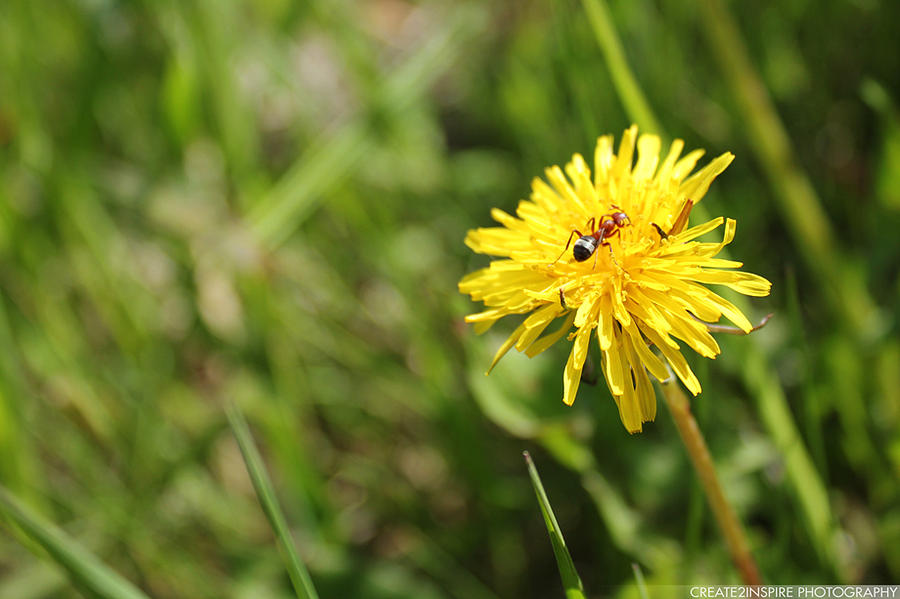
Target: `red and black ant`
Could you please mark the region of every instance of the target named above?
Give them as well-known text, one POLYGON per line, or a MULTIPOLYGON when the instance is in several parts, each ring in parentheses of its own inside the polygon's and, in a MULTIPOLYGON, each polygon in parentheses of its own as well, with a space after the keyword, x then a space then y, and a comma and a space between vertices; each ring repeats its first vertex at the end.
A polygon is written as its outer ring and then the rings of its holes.
POLYGON ((597 249, 601 246, 609 247, 612 256, 612 247, 608 240, 621 232, 622 227, 630 224, 630 219, 618 206, 612 206, 616 211, 601 217, 596 230, 593 229, 596 221, 592 216, 586 223, 591 233, 585 234, 576 229, 571 232, 565 248, 557 260, 561 259, 571 244, 574 234, 580 235, 573 246, 573 257, 578 262, 583 262, 596 253, 597 249))

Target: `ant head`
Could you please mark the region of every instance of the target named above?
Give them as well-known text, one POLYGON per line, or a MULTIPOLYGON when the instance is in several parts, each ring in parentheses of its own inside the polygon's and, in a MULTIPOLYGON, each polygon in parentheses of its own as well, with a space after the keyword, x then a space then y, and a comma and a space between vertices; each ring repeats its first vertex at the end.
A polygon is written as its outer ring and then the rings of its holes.
POLYGON ((618 211, 611 215, 613 220, 617 226, 622 226, 627 223, 630 223, 630 218, 624 212, 618 211))

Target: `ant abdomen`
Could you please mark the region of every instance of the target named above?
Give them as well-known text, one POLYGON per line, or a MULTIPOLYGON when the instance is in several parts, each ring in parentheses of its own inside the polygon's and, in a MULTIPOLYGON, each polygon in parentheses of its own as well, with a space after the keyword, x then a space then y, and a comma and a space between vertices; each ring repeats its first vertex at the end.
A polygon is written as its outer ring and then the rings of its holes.
POLYGON ((591 235, 586 235, 579 238, 575 243, 573 249, 573 256, 576 261, 583 262, 593 255, 597 248, 597 239, 591 235))

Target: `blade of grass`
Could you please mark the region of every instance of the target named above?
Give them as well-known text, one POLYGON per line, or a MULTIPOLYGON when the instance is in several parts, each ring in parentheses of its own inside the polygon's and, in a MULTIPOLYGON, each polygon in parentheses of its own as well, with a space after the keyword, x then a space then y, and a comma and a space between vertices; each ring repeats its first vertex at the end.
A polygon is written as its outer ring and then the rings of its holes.
POLYGON ((0 484, 0 512, 24 532, 26 536, 46 550, 52 560, 67 572, 73 581, 102 599, 148 599, 145 594, 54 525, 44 520, 32 512, 4 487, 0 484))
POLYGON ((646 583, 640 566, 636 563, 632 563, 632 567, 635 577, 640 599, 649 599, 647 591, 646 583))
POLYGON ((851 270, 836 243, 842 237, 836 234, 822 207, 822 203, 808 177, 796 164, 790 140, 765 86, 753 66, 739 29, 728 9, 718 0, 706 0, 699 3, 702 28, 714 56, 719 62, 725 80, 731 88, 744 122, 749 139, 773 189, 776 202, 784 217, 783 222, 794 237, 798 249, 804 258, 808 269, 817 277, 820 287, 828 291, 832 309, 849 325, 848 333, 867 340, 877 327, 877 310, 861 279, 850 275, 851 270), (846 274, 836 278, 838 272, 846 274))
POLYGON ((609 11, 603 0, 583 0, 582 3, 603 54, 616 90, 629 115, 638 125, 641 131, 657 133, 662 136, 663 132, 652 110, 626 61, 621 42, 613 26, 609 11))
POLYGON ((523 454, 526 461, 530 478, 535 491, 544 520, 547 527, 554 553, 561 576, 567 599, 585 599, 583 586, 567 548, 560 528, 551 507, 535 466, 529 454, 526 450, 523 454))
POLYGON ((283 554, 286 568, 297 596, 302 599, 318 599, 318 595, 305 566, 300 559, 276 496, 272 483, 265 468, 261 457, 254 443, 247 423, 240 409, 232 402, 228 402, 226 408, 228 420, 238 444, 253 485, 264 512, 275 534, 283 554))
POLYGON ((627 555, 656 571, 667 569, 673 562, 679 551, 671 541, 658 535, 652 530, 643 526, 641 517, 637 511, 625 501, 620 492, 607 479, 598 466, 588 445, 575 440, 565 428, 547 426, 541 433, 538 440, 544 448, 560 463, 580 475, 582 485, 592 500, 613 544, 627 555))

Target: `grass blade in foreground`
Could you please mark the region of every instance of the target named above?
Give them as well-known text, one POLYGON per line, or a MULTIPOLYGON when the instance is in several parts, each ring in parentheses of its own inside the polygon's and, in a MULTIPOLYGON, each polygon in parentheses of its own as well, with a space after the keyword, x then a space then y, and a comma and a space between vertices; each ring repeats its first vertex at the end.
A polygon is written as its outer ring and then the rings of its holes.
POLYGON ((279 505, 271 482, 265 469, 260 455, 254 443, 245 419, 239 408, 232 402, 228 402, 226 409, 228 420, 236 439, 258 498, 265 514, 277 538, 285 559, 286 567, 297 596, 302 599, 318 599, 318 595, 313 585, 307 570, 298 555, 284 516, 279 505))
POLYGON ((562 580, 567 599, 585 599, 583 586, 564 541, 562 533, 551 507, 536 469, 529 453, 525 451, 523 455, 526 461, 529 473, 550 538, 562 580))
POLYGON ((47 522, 32 512, 4 487, 0 485, 0 513, 14 523, 32 540, 45 549, 55 563, 64 569, 75 582, 102 599, 148 599, 146 595, 124 578, 102 562, 92 553, 80 545, 53 524, 47 522))
POLYGON ((638 590, 640 599, 649 599, 645 580, 642 571, 638 563, 632 563, 632 568, 635 575, 636 583, 638 590))

